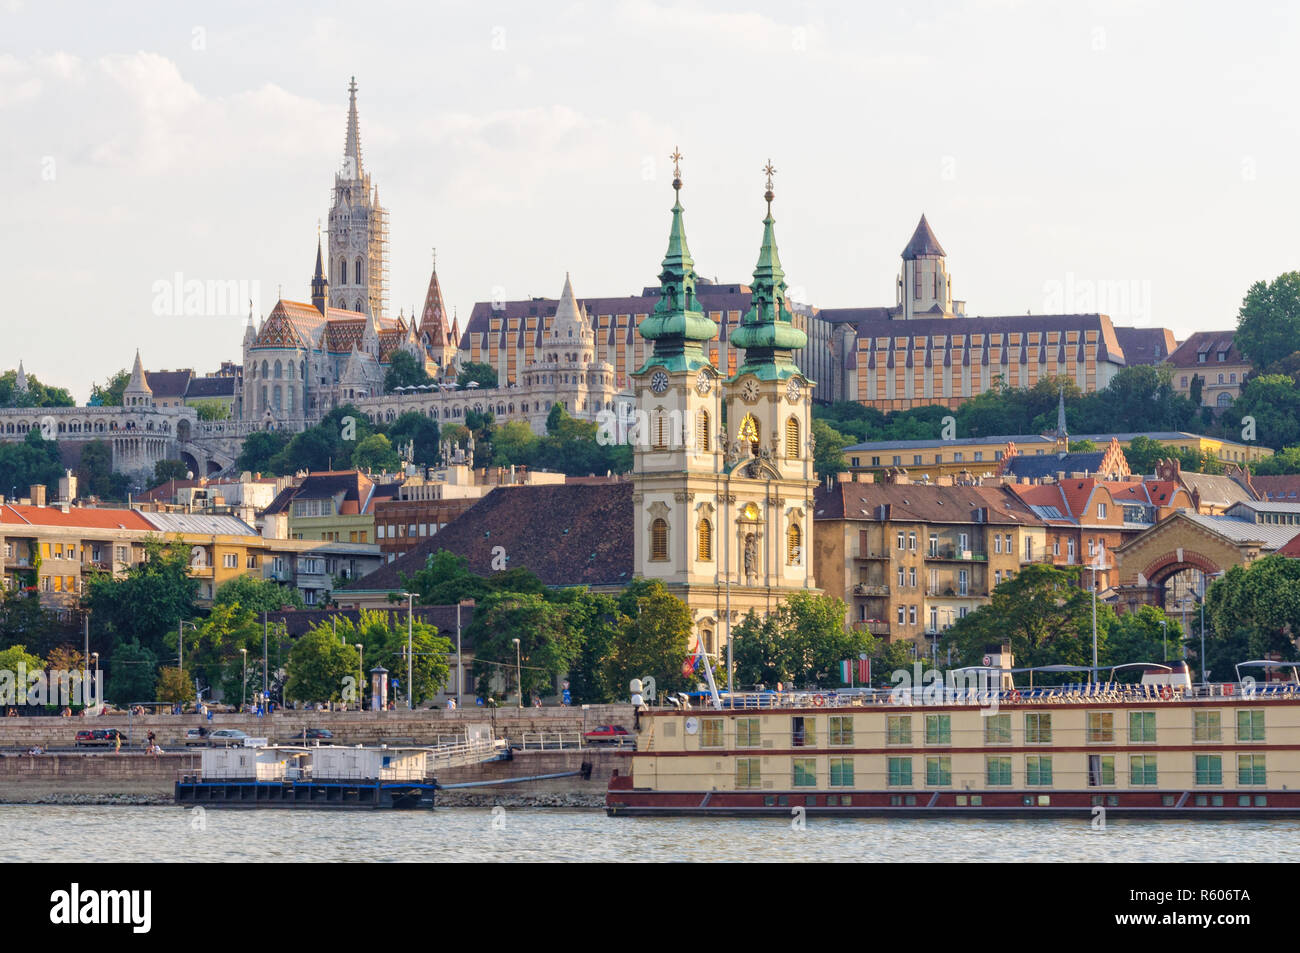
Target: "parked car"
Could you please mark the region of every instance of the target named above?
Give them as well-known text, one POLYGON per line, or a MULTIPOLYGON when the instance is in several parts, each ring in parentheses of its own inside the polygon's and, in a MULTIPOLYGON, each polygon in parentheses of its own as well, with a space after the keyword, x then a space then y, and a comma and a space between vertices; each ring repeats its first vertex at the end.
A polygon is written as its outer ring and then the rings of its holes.
POLYGON ((75 746, 102 746, 115 745, 119 737, 124 745, 128 743, 128 738, 125 732, 115 728, 105 729, 81 730, 76 733, 75 740, 75 746))
POLYGON ((329 743, 333 742, 335 737, 330 729, 322 728, 312 728, 308 727, 288 738, 288 743, 292 744, 297 743, 305 743, 316 742, 329 743))
POLYGON ((245 739, 252 737, 242 730, 230 728, 223 728, 209 732, 208 741, 215 746, 241 746, 245 744, 245 739))
POLYGON ((206 745, 208 742, 209 730, 205 727, 202 726, 188 729, 185 733, 184 742, 187 746, 206 745))
POLYGON ((601 725, 591 730, 584 732, 582 736, 584 742, 589 744, 606 743, 618 744, 631 739, 630 734, 624 727, 613 725, 601 725))

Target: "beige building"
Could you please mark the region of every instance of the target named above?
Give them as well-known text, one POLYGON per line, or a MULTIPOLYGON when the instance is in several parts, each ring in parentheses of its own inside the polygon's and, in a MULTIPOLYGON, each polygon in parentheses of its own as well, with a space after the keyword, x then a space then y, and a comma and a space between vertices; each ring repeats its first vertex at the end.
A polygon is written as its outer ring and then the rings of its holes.
POLYGON ((1170 366, 1174 387, 1182 395, 1189 396, 1194 378, 1199 377, 1201 381, 1201 405, 1218 409, 1228 407, 1240 395, 1245 377, 1253 368, 1235 347, 1233 330, 1197 332, 1188 337, 1168 358, 1166 363, 1170 366))

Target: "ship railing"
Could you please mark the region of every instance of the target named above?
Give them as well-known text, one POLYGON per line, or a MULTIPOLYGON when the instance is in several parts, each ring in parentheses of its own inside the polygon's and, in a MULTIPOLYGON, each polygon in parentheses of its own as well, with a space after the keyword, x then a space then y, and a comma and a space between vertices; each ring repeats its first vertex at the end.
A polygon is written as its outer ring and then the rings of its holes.
POLYGON ((574 749, 583 747, 582 732, 577 730, 567 731, 556 730, 552 731, 544 731, 525 732, 521 734, 519 744, 520 750, 561 750, 574 749))

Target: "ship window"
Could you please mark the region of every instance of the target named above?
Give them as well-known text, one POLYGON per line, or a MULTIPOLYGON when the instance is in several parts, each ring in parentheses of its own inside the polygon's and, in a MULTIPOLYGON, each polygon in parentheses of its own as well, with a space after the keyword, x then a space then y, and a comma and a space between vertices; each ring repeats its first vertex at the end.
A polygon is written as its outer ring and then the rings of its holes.
POLYGON ((802 786, 815 787, 817 783, 816 758, 797 758, 793 760, 792 775, 792 786, 802 786))
POLYGON ((925 741, 927 745, 946 745, 951 744, 951 715, 927 715, 925 723, 925 741))
MULTIPOLYGON (((829 782, 831 786, 844 786, 851 787, 854 783, 854 760, 850 758, 831 758, 829 768, 830 778, 829 782)), ((905 759, 909 761, 908 774, 910 785, 910 759, 905 759)))
POLYGON ((736 762, 735 785, 737 789, 759 787, 761 783, 761 758, 737 758, 736 762))
POLYGON ((1114 742, 1114 712, 1088 712, 1088 719, 1087 740, 1091 743, 1114 742))
POLYGON ((1239 710, 1237 714, 1237 741, 1263 741, 1265 736, 1264 727, 1264 710, 1239 710))
POLYGON ((1156 741, 1155 711, 1129 712, 1129 743, 1150 743, 1156 741))
POLYGON ((724 743, 724 720, 719 718, 703 719, 701 726, 701 747, 721 747, 724 743))
POLYGON ((1026 760, 1026 785, 1031 786, 1050 786, 1052 782, 1052 758, 1048 756, 1028 756, 1026 760))
POLYGON ((899 745, 903 744, 910 745, 912 741, 911 715, 892 715, 887 717, 887 744, 899 745))
POLYGON ((1157 772, 1156 755, 1130 755, 1130 786, 1151 786, 1157 784, 1157 772))
POLYGON ((1011 740, 1010 714, 1004 713, 1000 714, 987 716, 984 720, 984 744, 1009 744, 1011 740))
POLYGON ((848 746, 853 744, 853 716, 829 716, 828 721, 828 732, 829 736, 828 743, 833 746, 848 746))
POLYGON ((1265 755, 1238 755, 1238 783, 1244 785, 1262 785, 1266 783, 1265 755))
POLYGON ((1030 744, 1050 744, 1052 740, 1052 734, 1051 715, 1046 713, 1026 713, 1025 718, 1025 743, 1030 744))
POLYGON ((1011 759, 1007 757, 986 757, 986 782, 988 786, 1008 786, 1012 783, 1011 774, 1011 759))
POLYGON ((926 757, 926 786, 946 786, 951 785, 951 758, 947 756, 926 757))
POLYGON ((761 743, 760 718, 740 718, 736 720, 737 738, 736 743, 738 747, 758 747, 761 743))
POLYGON ((815 730, 815 719, 811 717, 800 717, 792 717, 792 747, 815 747, 816 743, 815 730))
POLYGON ((1197 755, 1195 759, 1195 784, 1222 785, 1222 757, 1218 755, 1197 755))

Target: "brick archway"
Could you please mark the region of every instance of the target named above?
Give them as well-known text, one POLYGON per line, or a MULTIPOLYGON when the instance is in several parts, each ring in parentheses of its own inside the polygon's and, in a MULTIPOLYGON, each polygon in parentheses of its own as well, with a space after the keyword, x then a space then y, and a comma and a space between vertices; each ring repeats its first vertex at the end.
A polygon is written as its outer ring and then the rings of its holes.
POLYGON ((1148 564, 1141 574, 1148 585, 1163 588, 1165 583, 1173 576, 1185 570, 1197 570, 1207 575, 1211 575, 1223 572, 1226 567, 1221 566, 1212 559, 1201 553, 1181 548, 1163 554, 1148 564))

